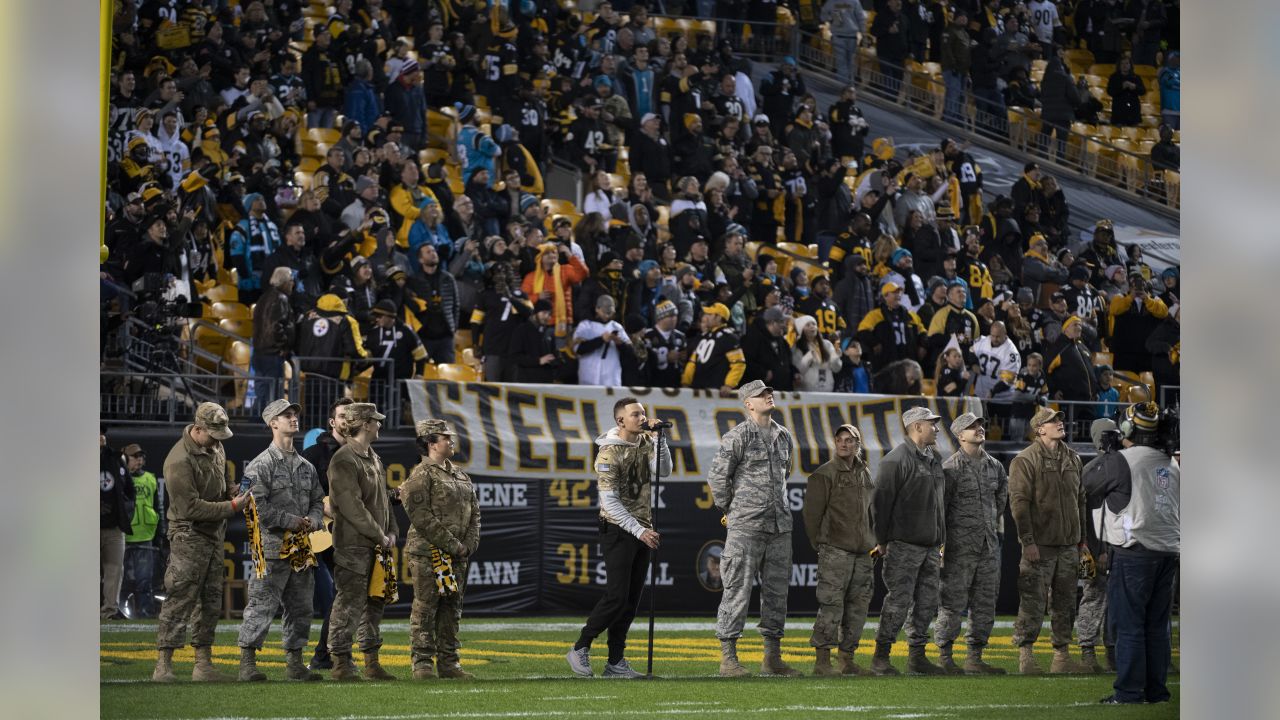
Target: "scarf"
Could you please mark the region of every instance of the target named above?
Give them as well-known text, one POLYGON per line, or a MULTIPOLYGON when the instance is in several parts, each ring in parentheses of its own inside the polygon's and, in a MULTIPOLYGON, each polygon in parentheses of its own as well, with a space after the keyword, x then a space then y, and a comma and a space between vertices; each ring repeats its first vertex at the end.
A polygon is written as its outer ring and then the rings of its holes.
POLYGON ((1037 181, 1031 179, 1029 175, 1024 173, 1023 178, 1028 184, 1032 191, 1036 191, 1041 189, 1041 183, 1037 181))
POLYGON ((261 536, 261 527, 256 506, 256 498, 250 496, 249 504, 244 511, 250 542, 250 555, 254 565, 254 574, 257 579, 262 579, 266 573, 266 561, 261 536))
POLYGON ((279 555, 279 559, 288 560, 293 572, 299 572, 309 568, 316 567, 317 563, 315 555, 312 549, 309 533, 287 530, 283 538, 279 555))
MULTIPOLYGON (((553 267, 551 280, 554 284, 552 291, 554 295, 554 310, 555 332, 557 337, 565 337, 568 333, 568 322, 567 303, 561 275, 561 266, 558 264, 553 267)), ((542 257, 548 253, 557 254, 558 250, 553 243, 545 243, 539 247, 539 253, 537 258, 533 283, 533 297, 536 298, 543 292, 549 276, 543 268, 542 257)))

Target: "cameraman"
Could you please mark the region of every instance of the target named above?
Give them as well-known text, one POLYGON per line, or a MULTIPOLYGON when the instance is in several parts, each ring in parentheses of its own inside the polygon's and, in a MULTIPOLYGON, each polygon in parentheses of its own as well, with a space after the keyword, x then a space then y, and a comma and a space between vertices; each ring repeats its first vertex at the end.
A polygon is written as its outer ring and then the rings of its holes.
MULTIPOLYGON (((1097 659, 1095 649, 1101 631, 1104 643, 1107 669, 1114 670, 1115 639, 1112 624, 1105 621, 1107 612, 1108 549, 1099 537, 1102 515, 1101 502, 1091 498, 1088 504, 1087 546, 1096 563, 1096 574, 1086 580, 1076 619, 1076 633, 1081 649, 1081 661, 1092 673, 1104 672, 1097 659)), ((1111 471, 1118 466, 1116 472, 1128 472, 1126 462, 1120 454, 1122 447, 1119 429, 1115 422, 1108 418, 1094 420, 1089 431, 1098 454, 1082 469, 1082 483, 1087 486, 1092 475, 1098 475, 1097 484, 1103 484, 1111 471)))
POLYGON ((1115 693, 1100 701, 1105 704, 1153 703, 1166 702, 1170 697, 1166 682, 1171 644, 1170 624, 1175 576, 1180 554, 1180 469, 1167 452, 1171 440, 1176 443, 1177 416, 1168 412, 1162 417, 1156 402, 1146 402, 1130 406, 1122 414, 1119 428, 1123 450, 1105 456, 1108 471, 1085 474, 1082 481, 1090 504, 1102 503, 1102 540, 1109 544, 1111 577, 1108 587, 1108 606, 1117 635, 1115 693))

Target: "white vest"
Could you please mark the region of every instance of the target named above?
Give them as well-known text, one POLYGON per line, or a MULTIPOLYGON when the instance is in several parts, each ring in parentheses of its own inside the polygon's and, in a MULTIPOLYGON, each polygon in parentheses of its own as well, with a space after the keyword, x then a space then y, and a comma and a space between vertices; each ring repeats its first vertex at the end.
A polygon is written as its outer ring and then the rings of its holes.
POLYGON ((1128 506, 1115 513, 1104 502, 1101 540, 1120 547, 1130 547, 1137 543, 1150 550, 1164 552, 1180 553, 1180 468, 1169 457, 1154 448, 1143 446, 1134 446, 1120 451, 1130 467, 1132 482, 1131 498, 1128 506))

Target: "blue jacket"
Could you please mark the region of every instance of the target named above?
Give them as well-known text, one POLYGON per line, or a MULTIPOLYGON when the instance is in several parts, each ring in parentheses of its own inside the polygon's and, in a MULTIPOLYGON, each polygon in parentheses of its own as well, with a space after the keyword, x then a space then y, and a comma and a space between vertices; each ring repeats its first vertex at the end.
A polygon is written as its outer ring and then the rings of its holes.
POLYGON ((1162 111, 1173 112, 1180 112, 1180 68, 1176 69, 1166 66, 1159 71, 1158 78, 1162 111))
POLYGON ((498 180, 495 172, 496 164, 495 158, 501 153, 501 148, 492 138, 481 132, 477 127, 468 125, 463 127, 458 134, 457 144, 458 159, 463 168, 463 177, 464 183, 468 183, 472 175, 479 169, 488 169, 490 176, 490 187, 498 180))
POLYGON ((420 216, 419 220, 414 222, 410 229, 408 241, 409 245, 408 255, 411 272, 416 275, 422 273, 418 258, 418 250, 422 245, 429 244, 435 246, 442 264, 449 261, 453 253, 454 244, 442 218, 433 231, 422 221, 420 216))
POLYGON ((386 110, 391 113, 394 120, 405 127, 405 135, 425 138, 426 132, 426 122, 427 104, 422 86, 415 85, 407 86, 402 82, 398 81, 388 87, 385 94, 386 104, 386 110))
POLYGON ((242 290, 257 290, 261 288, 259 273, 266 259, 282 246, 282 239, 276 224, 268 218, 254 219, 250 211, 254 201, 262 197, 260 193, 247 193, 242 200, 245 218, 240 221, 232 232, 230 238, 230 262, 239 272, 238 288, 242 290))
POLYGON ((381 102, 372 85, 362 78, 357 77, 346 87, 343 113, 349 119, 358 122, 366 134, 370 130, 381 113, 381 102))

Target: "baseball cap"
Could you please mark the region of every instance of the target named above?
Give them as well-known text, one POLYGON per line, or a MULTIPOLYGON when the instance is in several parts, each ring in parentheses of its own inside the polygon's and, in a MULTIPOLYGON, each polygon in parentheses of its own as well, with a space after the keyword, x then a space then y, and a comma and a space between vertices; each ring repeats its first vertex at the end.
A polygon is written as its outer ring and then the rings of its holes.
POLYGON ((353 403, 347 406, 346 417, 349 425, 358 425, 371 420, 381 420, 385 419, 385 415, 377 411, 376 405, 372 403, 353 403))
POLYGON ((891 281, 883 284, 881 288, 881 295, 887 295, 901 290, 903 288, 891 281))
POLYGON ((415 432, 418 437, 423 437, 434 434, 456 436, 457 434, 452 427, 447 421, 436 419, 428 419, 417 422, 415 426, 415 432))
POLYGON ((194 425, 207 431, 213 438, 222 441, 230 438, 234 435, 228 426, 229 420, 227 413, 220 405, 212 402, 204 402, 197 407, 194 417, 194 425))
POLYGON ((123 455, 130 457, 141 455, 145 457, 145 453, 142 449, 140 445, 136 443, 126 445, 121 451, 123 455))
POLYGON ((371 313, 377 315, 395 316, 396 312, 394 303, 388 299, 377 301, 376 305, 372 308, 371 313))
POLYGON ((757 397, 764 394, 774 392, 773 388, 765 384, 765 381, 757 379, 749 382, 738 388, 737 393, 739 400, 745 400, 753 397, 757 397))
POLYGON ((277 399, 268 404, 263 410, 261 414, 263 421, 268 424, 274 419, 290 409, 301 412, 301 406, 286 399, 277 399))
POLYGON ((727 322, 730 318, 730 310, 722 303, 714 303, 710 305, 704 305, 702 308, 703 312, 717 315, 727 322))
POLYGON ((650 120, 659 119, 659 116, 654 113, 647 113, 642 116, 641 123, 642 125, 650 121, 650 120))
POLYGON ((923 406, 915 406, 904 412, 901 419, 904 428, 909 428, 914 422, 928 421, 932 422, 940 419, 940 416, 936 414, 928 408, 923 406))
POLYGON ((844 424, 837 427, 833 434, 833 437, 838 436, 839 432, 843 430, 850 432, 853 436, 859 440, 861 440, 862 436, 858 428, 852 424, 844 424))
POLYGON ((1065 418, 1065 414, 1061 411, 1055 410, 1047 406, 1041 406, 1036 412, 1030 422, 1030 426, 1034 430, 1049 422, 1061 421, 1065 418))
POLYGON ((986 424, 985 418, 970 412, 966 412, 958 417, 951 423, 950 428, 953 435, 958 436, 960 433, 978 423, 986 424))

